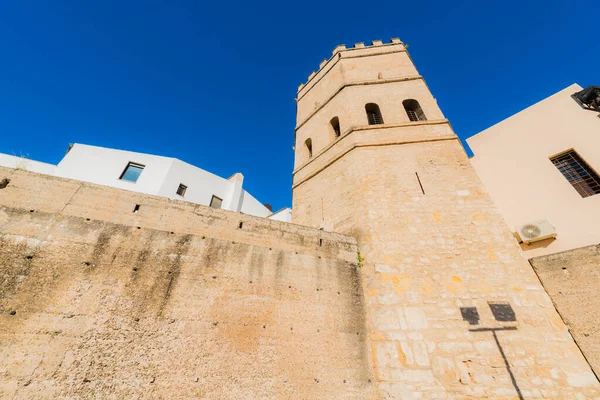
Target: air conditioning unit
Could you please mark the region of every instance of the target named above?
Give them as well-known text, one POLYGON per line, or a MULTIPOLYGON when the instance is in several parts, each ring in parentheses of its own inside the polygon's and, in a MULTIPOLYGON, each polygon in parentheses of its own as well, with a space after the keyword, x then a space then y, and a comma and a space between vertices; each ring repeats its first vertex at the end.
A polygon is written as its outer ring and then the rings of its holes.
POLYGON ((518 241, 527 244, 539 241, 550 238, 555 238, 557 235, 555 228, 551 225, 549 221, 545 219, 536 221, 520 226, 516 228, 516 234, 518 241))

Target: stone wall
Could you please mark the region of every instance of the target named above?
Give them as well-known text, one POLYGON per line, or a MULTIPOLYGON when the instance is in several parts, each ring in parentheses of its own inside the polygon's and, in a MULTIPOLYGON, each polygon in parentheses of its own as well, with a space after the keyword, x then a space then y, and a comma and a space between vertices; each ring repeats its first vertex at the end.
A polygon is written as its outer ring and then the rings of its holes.
POLYGON ((356 242, 351 237, 176 201, 0 167, 0 182, 4 178, 11 180, 0 192, 0 398, 373 398, 372 372, 368 358, 363 291, 357 265, 356 242))
POLYGON ((333 58, 322 65, 320 71, 299 88, 297 103, 296 160, 293 176, 293 222, 352 235, 357 239, 363 266, 360 270, 365 293, 370 355, 379 392, 384 398, 421 399, 539 398, 568 399, 597 398, 600 394, 600 384, 566 328, 532 268, 522 256, 518 245, 469 162, 465 152, 426 84, 418 74, 404 46, 397 41, 387 45, 375 40, 372 47, 348 50, 338 47, 333 58), (404 107, 404 100, 418 100, 426 119, 411 121, 404 107), (376 103, 382 114, 383 124, 368 125, 365 104, 376 103), (328 120, 338 116, 342 133, 337 139, 328 132, 328 120), (310 137, 313 144, 311 158, 303 141, 310 137))
POLYGON ((470 164, 458 140, 444 140, 418 143, 357 147, 345 153, 333 163, 296 185, 293 192, 293 209, 296 222, 351 234, 357 238, 364 266, 361 270, 367 305, 370 353, 380 393, 389 398, 415 399, 422 398, 527 398, 575 399, 594 398, 600 395, 598 382, 556 311, 530 265, 520 254, 519 247, 470 164), (515 322, 509 315, 495 317, 491 307, 513 309, 515 322))
POLYGON ((530 262, 574 338, 594 370, 596 376, 600 376, 600 245, 594 245, 554 254, 530 259, 530 262))

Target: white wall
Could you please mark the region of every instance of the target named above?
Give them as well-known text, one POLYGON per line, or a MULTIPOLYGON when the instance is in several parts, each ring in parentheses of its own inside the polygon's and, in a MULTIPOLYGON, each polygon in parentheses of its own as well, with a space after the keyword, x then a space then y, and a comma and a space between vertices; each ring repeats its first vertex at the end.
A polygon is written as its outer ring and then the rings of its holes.
POLYGON ((45 163, 24 158, 5 154, 0 154, 0 166, 20 169, 33 172, 52 175, 57 165, 45 163))
POLYGON ((274 213, 268 217, 269 219, 278 220, 276 221, 291 222, 292 220, 292 209, 290 208, 284 208, 274 213))
POLYGON ((247 192, 244 190, 242 190, 242 206, 240 211, 247 214, 264 217, 271 215, 271 211, 268 209, 261 203, 247 192))
POLYGON ((133 191, 187 201, 209 206, 213 195, 223 199, 222 208, 234 211, 239 211, 252 215, 266 217, 272 213, 248 193, 241 189, 243 177, 240 173, 228 180, 177 159, 79 144, 75 144, 59 164, 54 172, 56 176, 90 182, 133 191), (136 183, 119 179, 129 162, 145 165, 136 183), (183 197, 176 194, 179 184, 187 185, 186 193, 183 197), (232 198, 238 196, 242 198, 232 198))
POLYGON ((79 144, 75 144, 58 165, 55 171, 56 176, 84 181, 149 194, 158 195, 173 162, 172 158, 151 155, 79 144), (141 164, 145 166, 143 171, 135 183, 119 179, 129 162, 141 164))
POLYGON ((57 166, 0 153, 0 166, 25 169, 29 171, 53 175, 60 177, 94 183, 107 186, 196 203, 209 206, 213 195, 223 199, 222 208, 233 211, 264 217, 272 215, 268 209, 242 188, 243 176, 238 173, 227 179, 218 176, 195 166, 173 158, 79 144, 74 145, 57 166), (144 168, 136 182, 121 180, 121 176, 130 162, 143 165, 144 168), (184 197, 177 195, 177 190, 180 184, 187 185, 184 197))
POLYGON ((223 199, 223 208, 228 209, 224 206, 227 204, 232 192, 232 183, 225 179, 194 166, 176 159, 174 159, 161 187, 157 194, 174 199, 184 200, 205 205, 209 205, 213 195, 223 199), (186 194, 183 198, 176 194, 177 188, 181 183, 187 186, 186 194))

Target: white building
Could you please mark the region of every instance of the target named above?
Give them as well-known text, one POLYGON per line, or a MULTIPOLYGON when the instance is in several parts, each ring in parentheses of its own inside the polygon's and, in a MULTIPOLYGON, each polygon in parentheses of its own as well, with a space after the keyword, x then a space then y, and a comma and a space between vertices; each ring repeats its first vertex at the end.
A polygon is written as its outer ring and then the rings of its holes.
POLYGON ((257 216, 288 222, 291 220, 291 212, 287 208, 274 213, 242 188, 244 176, 239 172, 226 179, 174 158, 139 153, 79 144, 73 144, 58 165, 54 165, 8 155, 0 154, 0 166, 24 169, 29 171, 88 182, 147 194, 160 196, 257 216))

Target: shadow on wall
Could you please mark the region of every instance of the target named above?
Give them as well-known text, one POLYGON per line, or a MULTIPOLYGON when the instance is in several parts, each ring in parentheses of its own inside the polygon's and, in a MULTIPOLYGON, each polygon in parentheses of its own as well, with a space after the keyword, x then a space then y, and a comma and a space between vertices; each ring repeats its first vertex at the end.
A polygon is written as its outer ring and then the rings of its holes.
MULTIPOLYGON (((528 251, 529 251, 542 248, 546 248, 556 241, 556 238, 550 238, 542 240, 536 242, 528 243, 519 243, 520 246, 522 251, 526 253, 528 251)), ((518 240, 516 236, 514 237, 518 240)))
MULTIPOLYGON (((504 327, 488 328, 484 327, 469 329, 470 332, 491 332, 501 356, 504 361, 506 369, 519 399, 524 400, 523 396, 510 366, 509 362, 497 336, 497 331, 513 331, 517 330, 517 326, 502 326, 504 327)), ((516 322, 516 316, 509 302, 489 302, 488 304, 495 319, 500 322, 516 322)), ((460 309, 463 320, 468 321, 470 325, 479 325, 480 318, 476 307, 461 307, 460 309)))

